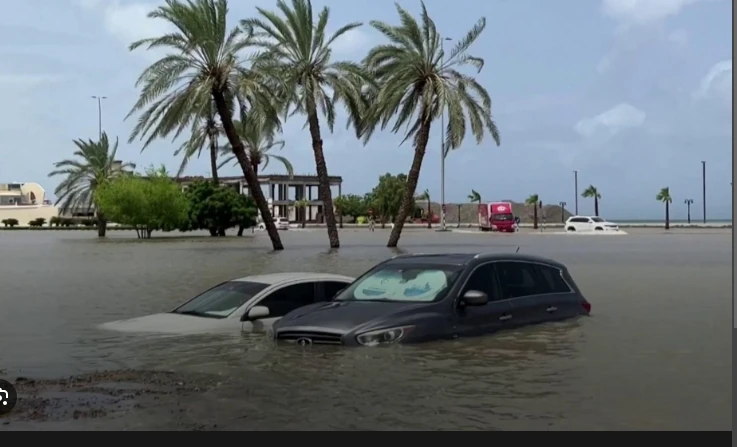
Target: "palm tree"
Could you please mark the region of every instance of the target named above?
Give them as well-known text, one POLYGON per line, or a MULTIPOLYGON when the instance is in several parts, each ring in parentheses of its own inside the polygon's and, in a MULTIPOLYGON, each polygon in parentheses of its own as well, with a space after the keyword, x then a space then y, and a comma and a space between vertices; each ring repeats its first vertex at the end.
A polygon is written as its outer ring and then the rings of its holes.
POLYGON ((470 202, 473 203, 475 202, 480 204, 481 200, 481 196, 477 191, 472 189, 470 194, 467 197, 470 202))
POLYGON ((240 165, 252 196, 260 212, 274 249, 281 250, 283 246, 264 195, 233 122, 233 112, 237 101, 242 109, 248 105, 255 107, 268 116, 276 115, 273 98, 264 80, 257 72, 243 68, 238 54, 251 45, 252 40, 238 28, 229 30, 227 24, 228 0, 166 0, 165 4, 147 14, 150 19, 163 19, 177 30, 158 37, 139 40, 130 45, 131 50, 143 47, 150 49, 169 49, 169 53, 144 70, 135 84, 143 86, 140 95, 128 116, 138 112, 142 112, 130 138, 147 137, 146 145, 155 139, 167 136, 173 133, 175 137, 188 127, 214 103, 224 132, 240 165))
MULTIPOLYGON (((284 140, 275 140, 276 126, 278 124, 264 118, 255 114, 247 114, 246 116, 242 116, 240 121, 233 121, 239 136, 246 149, 249 160, 255 173, 258 174, 261 169, 265 169, 272 159, 281 163, 284 167, 290 177, 294 177, 294 168, 290 161, 285 157, 268 153, 273 149, 282 149, 285 144, 284 140)), ((236 158, 230 145, 226 145, 221 150, 222 154, 227 157, 220 163, 219 168, 235 160, 237 164, 236 158)))
POLYGON ((669 204, 673 202, 670 194, 669 187, 663 187, 656 196, 656 200, 665 203, 665 228, 667 231, 670 227, 669 216, 669 204))
POLYGON ((190 159, 196 155, 198 158, 203 150, 207 145, 209 150, 212 180, 215 185, 219 185, 218 168, 221 167, 217 165, 219 149, 218 146, 218 139, 223 132, 223 127, 217 122, 217 113, 214 102, 210 101, 208 107, 202 111, 203 115, 194 119, 192 125, 190 138, 186 141, 175 151, 174 155, 178 156, 182 153, 182 161, 179 169, 177 173, 177 177, 181 176, 186 168, 190 159))
POLYGON ((333 132, 336 101, 340 101, 345 105, 349 115, 348 122, 359 129, 365 104, 361 92, 363 85, 369 80, 361 65, 350 62, 331 62, 331 45, 344 34, 359 27, 362 23, 351 23, 340 28, 330 36, 326 36, 330 9, 323 7, 315 21, 310 0, 292 0, 291 7, 283 0, 277 0, 277 7, 282 15, 258 7, 259 17, 241 21, 242 28, 254 35, 254 43, 265 51, 254 63, 254 68, 274 81, 275 87, 284 102, 284 115, 302 114, 306 116, 311 137, 319 186, 319 192, 331 248, 338 248, 340 244, 330 187, 328 170, 325 159, 318 109, 324 114, 328 129, 333 132))
POLYGON ((431 223, 432 219, 431 200, 430 194, 428 189, 426 189, 422 194, 417 197, 417 200, 426 201, 427 201, 427 228, 429 229, 433 228, 431 223))
POLYGON ((310 202, 306 199, 300 199, 295 202, 295 208, 301 210, 301 227, 304 228, 306 227, 306 207, 310 205, 309 204, 310 202))
POLYGON ((691 215, 690 211, 691 205, 692 203, 693 205, 694 201, 693 199, 687 199, 683 202, 687 205, 687 220, 688 224, 691 224, 691 215))
POLYGON ((594 206, 595 216, 599 217, 599 200, 601 199, 601 195, 598 191, 596 187, 591 185, 583 191, 582 196, 584 198, 592 198, 593 196, 594 202, 594 206))
POLYGON ((67 159, 54 163, 55 170, 50 173, 49 177, 60 175, 66 176, 54 191, 57 198, 56 205, 61 204, 60 210, 62 215, 76 208, 84 208, 90 211, 94 206, 97 218, 98 237, 106 237, 106 220, 100 209, 95 207, 95 193, 98 187, 111 180, 136 168, 134 163, 121 163, 115 159, 119 143, 117 139, 111 149, 107 133, 102 133, 99 141, 87 140, 73 140, 77 148, 73 155, 78 159, 67 159))
POLYGON ((525 204, 533 206, 533 229, 538 229, 538 206, 540 202, 538 194, 532 194, 525 200, 525 204))
POLYGON ((491 115, 491 99, 487 91, 472 77, 458 71, 461 67, 470 65, 480 71, 484 63, 482 59, 469 55, 467 51, 484 30, 486 22, 484 17, 456 44, 447 57, 441 44, 443 40, 422 3, 421 24, 401 6, 396 5, 401 24, 396 26, 372 20, 371 25, 388 39, 388 43, 374 47, 366 57, 364 63, 376 78, 376 92, 368 91, 371 95, 371 112, 360 131, 366 142, 378 125, 383 129, 393 120, 392 131, 396 133, 407 128, 403 142, 412 137, 415 151, 412 164, 410 168, 401 207, 387 245, 392 248, 397 246, 406 218, 412 211, 413 201, 433 121, 441 117, 444 113, 448 113, 445 148, 456 149, 462 144, 469 126, 477 142, 481 143, 488 130, 498 146, 500 142, 499 133, 491 115))

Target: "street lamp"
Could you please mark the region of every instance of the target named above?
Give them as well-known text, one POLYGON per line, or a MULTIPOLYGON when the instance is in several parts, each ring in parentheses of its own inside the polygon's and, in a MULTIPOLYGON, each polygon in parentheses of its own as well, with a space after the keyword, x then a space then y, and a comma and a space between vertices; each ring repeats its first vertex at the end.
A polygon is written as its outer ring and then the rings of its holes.
POLYGON ((561 208, 561 222, 564 223, 565 223, 565 206, 568 204, 564 201, 559 202, 559 204, 561 208))
MULTIPOLYGON (((447 231, 446 226, 445 192, 445 159, 447 154, 447 150, 445 142, 446 138, 446 133, 444 115, 444 110, 441 110, 441 126, 442 130, 441 151, 441 171, 440 178, 441 186, 440 184, 441 208, 441 226, 440 231, 447 231)), ((443 38, 441 41, 441 51, 442 55, 441 60, 441 71, 444 66, 444 45, 445 41, 452 41, 452 38, 443 38)))
POLYGON ((90 98, 96 99, 98 104, 98 128, 99 140, 101 140, 102 132, 102 111, 101 104, 102 100, 107 99, 107 97, 105 96, 98 96, 94 95, 90 98))
POLYGON ((687 199, 683 202, 687 205, 687 220, 688 224, 691 224, 691 211, 690 213, 691 204, 693 204, 694 200, 692 199, 687 199))
POLYGON ((701 161, 702 165, 702 196, 703 216, 703 223, 706 224, 706 161, 701 161))
POLYGON ((578 215, 578 170, 573 170, 574 176, 574 187, 575 207, 575 215, 578 215))

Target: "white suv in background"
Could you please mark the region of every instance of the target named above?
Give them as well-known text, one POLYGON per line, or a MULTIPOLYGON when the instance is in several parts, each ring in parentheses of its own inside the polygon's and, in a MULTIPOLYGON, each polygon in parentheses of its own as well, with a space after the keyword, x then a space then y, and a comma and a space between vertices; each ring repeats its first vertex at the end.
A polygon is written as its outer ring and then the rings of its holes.
POLYGON ((570 232, 579 231, 577 232, 594 231, 619 231, 619 228, 617 224, 607 221, 601 217, 593 216, 572 216, 565 222, 565 230, 570 232))
MULTIPOLYGON (((282 217, 274 217, 273 220, 277 230, 288 230, 289 228, 290 223, 289 222, 286 218, 282 217)), ((265 224, 262 222, 258 224, 258 229, 261 230, 265 230, 265 224)))

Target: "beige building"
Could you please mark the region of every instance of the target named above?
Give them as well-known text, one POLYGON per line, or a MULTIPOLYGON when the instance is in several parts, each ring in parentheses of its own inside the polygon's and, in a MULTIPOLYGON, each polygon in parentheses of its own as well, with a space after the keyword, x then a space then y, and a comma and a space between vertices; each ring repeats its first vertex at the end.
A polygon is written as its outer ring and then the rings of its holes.
POLYGON ((17 182, 0 184, 0 221, 6 219, 17 219, 20 226, 27 226, 29 222, 38 218, 44 218, 47 222, 53 217, 58 215, 58 208, 51 203, 45 196, 45 191, 38 183, 30 182, 17 182))

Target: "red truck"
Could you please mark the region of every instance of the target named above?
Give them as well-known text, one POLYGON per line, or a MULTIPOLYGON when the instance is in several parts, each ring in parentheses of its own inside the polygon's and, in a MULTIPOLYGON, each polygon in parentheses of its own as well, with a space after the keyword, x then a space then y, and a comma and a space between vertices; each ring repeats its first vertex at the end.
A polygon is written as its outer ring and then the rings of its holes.
POLYGON ((515 232, 515 220, 512 211, 512 204, 509 202, 493 202, 485 204, 479 204, 478 211, 478 221, 480 231, 488 231, 515 232))

